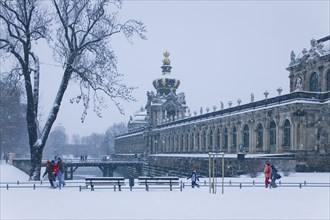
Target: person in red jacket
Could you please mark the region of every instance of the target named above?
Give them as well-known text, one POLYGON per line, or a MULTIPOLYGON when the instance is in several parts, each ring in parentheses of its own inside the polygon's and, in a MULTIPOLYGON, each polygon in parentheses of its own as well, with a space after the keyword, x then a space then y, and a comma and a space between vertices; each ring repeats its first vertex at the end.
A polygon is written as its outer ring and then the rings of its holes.
POLYGON ((265 182, 265 186, 267 189, 270 182, 269 179, 270 179, 271 169, 270 162, 267 161, 265 166, 264 168, 265 182))
POLYGON ((59 168, 58 164, 54 162, 56 161, 52 160, 51 162, 52 166, 52 172, 55 177, 55 179, 56 179, 59 168))

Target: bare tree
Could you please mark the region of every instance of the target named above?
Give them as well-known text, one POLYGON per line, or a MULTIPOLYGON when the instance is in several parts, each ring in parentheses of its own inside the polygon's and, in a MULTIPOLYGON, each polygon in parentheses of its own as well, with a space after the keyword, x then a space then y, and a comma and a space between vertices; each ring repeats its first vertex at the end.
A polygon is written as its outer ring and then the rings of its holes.
POLYGON ((115 137, 122 134, 127 133, 127 126, 125 123, 121 122, 122 123, 116 123, 114 124, 106 130, 103 143, 103 147, 104 147, 107 154, 114 153, 114 143, 115 137))
POLYGON ((44 155, 46 155, 48 150, 48 154, 49 158, 56 156, 62 156, 67 153, 68 137, 66 133, 65 132, 65 128, 62 126, 55 126, 57 127, 53 127, 52 131, 50 133, 46 143, 44 151, 44 155))
POLYGON ((83 137, 82 140, 82 144, 86 146, 89 151, 89 153, 88 154, 93 157, 99 157, 106 153, 102 150, 101 145, 102 147, 102 141, 104 140, 104 136, 103 134, 93 133, 91 135, 83 137))
POLYGON ((4 74, 0 76, 0 155, 8 155, 8 153, 15 153, 15 156, 22 156, 26 157, 28 155, 27 136, 26 126, 24 122, 25 117, 24 113, 26 106, 20 102, 22 95, 22 90, 20 84, 15 77, 14 80, 10 75, 4 74))
POLYGON ((40 176, 42 153, 51 128, 56 119, 65 92, 70 81, 79 83, 81 91, 77 97, 71 100, 78 102, 83 101, 84 107, 82 118, 83 122, 89 107, 90 99, 94 104, 94 110, 99 116, 101 107, 107 107, 106 100, 103 96, 110 97, 121 113, 123 111, 119 100, 131 101, 135 99, 130 95, 134 87, 128 87, 120 81, 121 76, 116 69, 117 62, 114 52, 111 48, 110 39, 115 33, 123 33, 129 41, 136 34, 144 40, 146 31, 143 23, 133 20, 129 20, 123 23, 118 20, 118 11, 121 7, 122 1, 99 0, 95 1, 83 0, 52 0, 52 8, 47 1, 37 0, 1 0, 0 5, 0 19, 1 25, 0 50, 8 52, 13 55, 18 63, 17 73, 24 77, 27 102, 27 108, 26 117, 28 130, 32 169, 30 175, 32 179, 39 180, 40 176), (47 27, 53 24, 57 29, 55 49, 58 61, 62 61, 63 69, 62 78, 52 107, 42 128, 39 133, 37 120, 39 100, 39 63, 38 58, 32 50, 32 42, 43 38, 51 41, 47 27), (49 12, 53 8, 55 12, 55 19, 50 19, 49 12), (47 7, 42 6, 47 3, 47 7))

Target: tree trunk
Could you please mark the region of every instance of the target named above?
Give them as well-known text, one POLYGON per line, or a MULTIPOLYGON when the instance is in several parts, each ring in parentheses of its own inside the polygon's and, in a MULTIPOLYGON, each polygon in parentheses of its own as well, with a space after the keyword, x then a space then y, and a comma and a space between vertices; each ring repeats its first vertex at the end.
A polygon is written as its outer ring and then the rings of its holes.
POLYGON ((41 167, 42 157, 43 147, 34 145, 36 146, 34 146, 32 147, 30 151, 31 151, 31 167, 30 176, 30 180, 40 180, 41 172, 41 167))
MULTIPOLYGON (((71 67, 67 67, 65 71, 60 85, 53 105, 46 122, 39 137, 36 129, 28 130, 29 134, 30 141, 31 163, 30 180, 40 180, 41 172, 41 166, 43 150, 45 146, 47 139, 53 124, 55 121, 60 108, 61 103, 68 84, 70 78, 72 73, 71 67)), ((27 118, 29 118, 29 114, 35 117, 28 119, 28 127, 31 125, 36 126, 36 117, 35 113, 31 107, 27 114, 27 118)))

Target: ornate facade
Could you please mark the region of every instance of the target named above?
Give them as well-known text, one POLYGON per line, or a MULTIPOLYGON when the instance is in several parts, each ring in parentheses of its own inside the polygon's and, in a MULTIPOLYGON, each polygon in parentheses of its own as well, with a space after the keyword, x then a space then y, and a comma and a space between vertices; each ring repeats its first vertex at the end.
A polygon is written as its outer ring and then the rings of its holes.
POLYGON ((253 153, 267 153, 272 154, 289 152, 298 154, 302 152, 311 152, 326 155, 330 155, 330 36, 317 40, 312 40, 310 50, 304 49, 297 57, 293 51, 291 55, 291 61, 288 68, 290 83, 290 93, 282 95, 282 89, 278 88, 278 96, 269 98, 266 90, 264 99, 256 102, 251 94, 251 103, 241 104, 239 100, 237 104, 229 103, 229 108, 224 108, 222 103, 219 110, 215 108, 192 114, 186 104, 184 93, 175 93, 181 83, 171 75, 171 68, 168 51, 164 53, 164 57, 161 78, 152 81, 157 93, 147 91, 148 101, 145 107, 145 119, 141 126, 137 127, 133 122, 136 116, 132 117, 128 124, 129 133, 116 137, 115 142, 115 153, 133 153, 154 154, 161 153, 165 154, 172 153, 200 153, 217 152, 236 153, 240 152, 253 153))

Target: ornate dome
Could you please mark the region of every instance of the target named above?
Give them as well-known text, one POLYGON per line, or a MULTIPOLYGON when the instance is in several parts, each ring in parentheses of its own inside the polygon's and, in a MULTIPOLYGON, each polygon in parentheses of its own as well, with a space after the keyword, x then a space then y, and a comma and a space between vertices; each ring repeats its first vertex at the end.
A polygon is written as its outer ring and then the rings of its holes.
POLYGON ((147 113, 143 107, 141 107, 139 111, 132 116, 130 116, 130 119, 128 123, 128 130, 129 132, 141 129, 142 128, 147 124, 147 113))
POLYGON ((170 58, 169 60, 170 53, 166 51, 166 52, 163 53, 164 57, 163 61, 163 65, 161 66, 162 70, 162 77, 153 81, 153 85, 155 89, 156 89, 158 94, 163 95, 165 94, 166 95, 170 93, 172 90, 175 94, 176 89, 179 87, 180 83, 180 81, 176 79, 175 80, 171 74, 172 65, 171 67, 170 62, 170 58))

